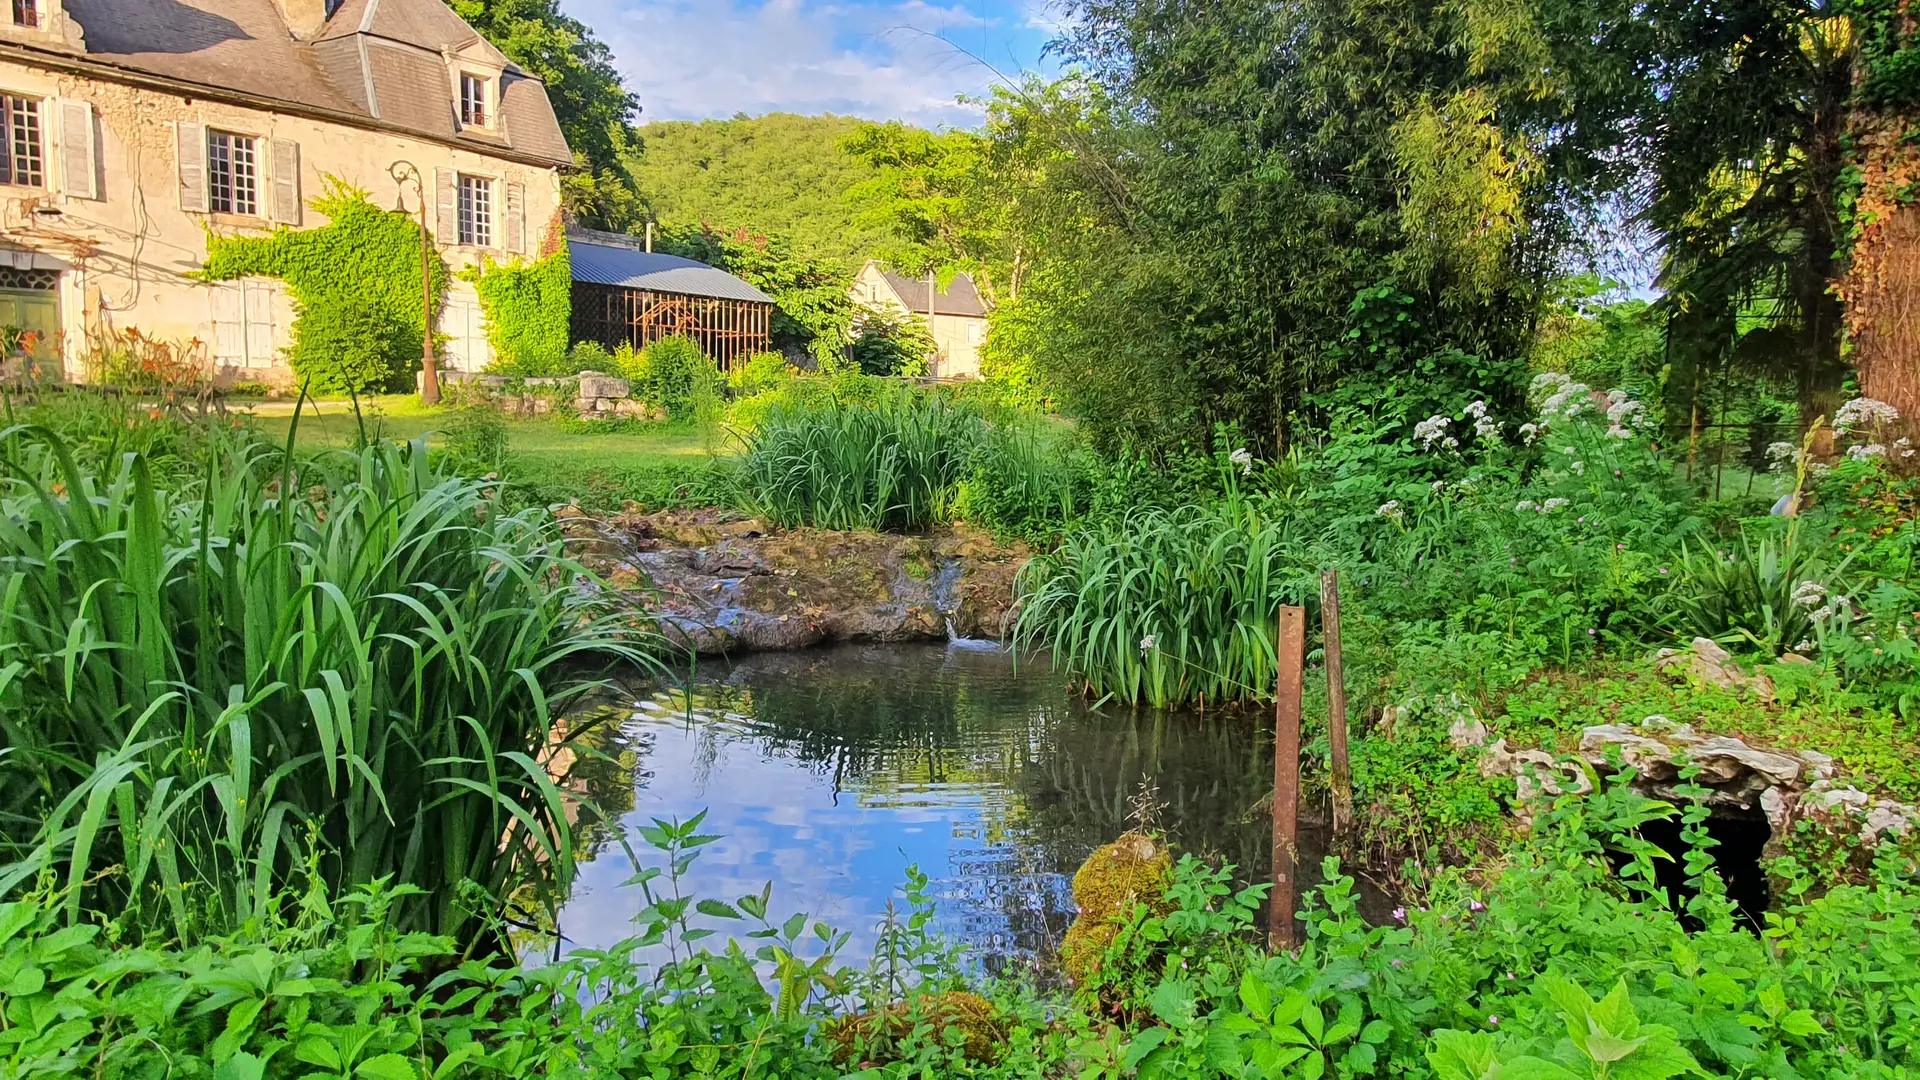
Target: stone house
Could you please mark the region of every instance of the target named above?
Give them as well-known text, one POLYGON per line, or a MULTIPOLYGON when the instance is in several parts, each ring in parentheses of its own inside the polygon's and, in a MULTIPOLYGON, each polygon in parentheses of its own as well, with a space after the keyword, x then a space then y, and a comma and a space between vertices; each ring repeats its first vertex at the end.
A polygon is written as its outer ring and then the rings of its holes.
MULTIPOLYGON (((264 277, 209 284, 192 276, 206 260, 208 233, 247 235, 326 223, 307 201, 331 177, 367 191, 375 204, 419 213, 423 197, 439 254, 451 270, 538 252, 543 237, 560 235, 560 173, 572 159, 542 84, 506 59, 439 0, 12 0, 0 10, 0 324, 40 331, 59 352, 69 378, 81 379, 90 336, 133 329, 165 341, 199 340, 220 376, 229 381, 284 381, 293 308, 283 283, 264 277)), ((446 368, 476 370, 492 359, 474 287, 455 279, 438 316, 446 368)))
POLYGON ((901 275, 870 259, 856 277, 851 294, 856 307, 909 312, 929 328, 936 351, 931 374, 943 378, 978 378, 980 374, 980 349, 987 336, 989 309, 969 275, 958 273, 945 289, 937 288, 937 281, 901 275))

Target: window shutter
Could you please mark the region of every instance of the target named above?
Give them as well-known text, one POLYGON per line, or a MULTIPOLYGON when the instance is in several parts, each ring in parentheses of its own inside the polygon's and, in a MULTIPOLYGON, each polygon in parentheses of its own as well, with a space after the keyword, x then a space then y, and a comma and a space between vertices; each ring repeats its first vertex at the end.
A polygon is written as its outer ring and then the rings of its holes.
POLYGON ((457 204, 457 178, 454 170, 442 168, 436 170, 436 187, 438 244, 451 245, 458 242, 457 204))
POLYGON ((517 255, 526 254, 525 233, 524 185, 509 182, 505 187, 506 191, 505 204, 505 247, 509 253, 517 255))
POLYGON ((212 346, 213 355, 217 364, 224 367, 240 367, 246 364, 246 350, 244 300, 244 285, 240 280, 212 283, 209 295, 211 320, 213 325, 212 346))
POLYGON ((58 104, 63 190, 69 196, 88 199, 99 199, 97 175, 97 153, 93 106, 85 100, 61 99, 58 104))
POLYGON ((283 139, 269 139, 268 144, 272 181, 271 217, 276 223, 297 226, 302 222, 301 179, 300 174, 301 163, 300 148, 296 141, 283 139))
POLYGON ((209 210, 206 165, 207 144, 204 125, 179 121, 176 125, 178 162, 180 207, 184 211, 205 213, 209 210))
POLYGON ((0 184, 10 184, 12 180, 12 141, 13 121, 10 97, 0 95, 0 184))
POLYGON ((275 355, 274 288, 270 283, 259 281, 244 281, 245 290, 244 301, 246 360, 249 367, 261 368, 271 366, 275 355))

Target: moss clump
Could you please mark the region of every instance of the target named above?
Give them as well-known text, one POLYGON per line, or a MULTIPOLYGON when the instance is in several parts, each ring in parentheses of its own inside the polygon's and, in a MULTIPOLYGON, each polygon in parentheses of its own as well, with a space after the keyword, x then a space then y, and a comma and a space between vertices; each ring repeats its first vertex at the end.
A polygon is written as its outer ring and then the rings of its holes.
POLYGON ((1085 986, 1098 971, 1101 958, 1117 932, 1117 921, 1142 902, 1162 915, 1170 909, 1166 896, 1172 864, 1170 852, 1152 837, 1133 831, 1094 851, 1075 874, 1071 885, 1079 913, 1063 941, 1061 951, 1063 970, 1075 984, 1085 986))
POLYGON ((908 1001, 894 1003, 881 1010, 842 1017, 826 1027, 823 1034, 834 1047, 834 1061, 841 1066, 878 1065, 898 1059, 893 1050, 920 1025, 930 1026, 930 1038, 945 1046, 950 1029, 963 1034, 962 1053, 971 1062, 988 1065, 998 1064, 1008 1033, 1006 1025, 989 1002, 975 993, 951 991, 919 996, 908 1001))

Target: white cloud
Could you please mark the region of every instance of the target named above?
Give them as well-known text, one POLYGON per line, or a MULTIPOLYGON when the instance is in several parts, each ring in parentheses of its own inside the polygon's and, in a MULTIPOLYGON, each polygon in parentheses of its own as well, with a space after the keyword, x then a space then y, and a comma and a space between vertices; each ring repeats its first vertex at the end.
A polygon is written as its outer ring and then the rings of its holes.
POLYGON ((994 71, 968 53, 984 53, 991 40, 1025 28, 1005 28, 976 0, 828 0, 565 0, 568 13, 588 24, 612 49, 630 88, 641 97, 644 120, 705 118, 776 111, 849 114, 876 119, 901 119, 924 125, 973 126, 979 119, 978 109, 956 102, 960 94, 983 94, 995 79, 994 71))

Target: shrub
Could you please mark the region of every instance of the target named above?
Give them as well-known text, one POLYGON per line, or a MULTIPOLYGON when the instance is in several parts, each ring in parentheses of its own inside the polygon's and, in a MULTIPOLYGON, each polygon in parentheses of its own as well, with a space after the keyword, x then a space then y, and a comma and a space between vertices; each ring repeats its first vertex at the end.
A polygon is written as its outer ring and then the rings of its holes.
POLYGON ((619 370, 613 353, 609 352, 600 342, 588 340, 575 343, 568 354, 567 370, 563 373, 569 375, 587 371, 595 371, 603 373, 611 373, 619 370))
POLYGON ((760 512, 781 525, 809 524, 832 529, 921 529, 943 519, 985 433, 985 425, 975 413, 927 395, 901 392, 875 406, 841 404, 837 401, 780 407, 769 413, 758 430, 746 434, 741 469, 744 489, 760 512))
POLYGON ((785 387, 798 377, 798 373, 780 353, 767 352, 754 355, 738 366, 727 377, 733 393, 738 397, 748 397, 785 387))
POLYGON ((850 356, 860 373, 878 376, 918 376, 926 374, 935 351, 935 343, 925 325, 914 315, 889 309, 865 309, 856 318, 850 356))
POLYGON ((956 493, 954 516, 1002 536, 1044 543, 1055 539, 1086 512, 1088 480, 1076 444, 1064 433, 1033 423, 1015 421, 992 424, 969 474, 956 493))
POLYGON ((331 896, 389 878, 420 889, 395 901, 392 924, 473 941, 512 889, 552 903, 573 869, 566 806, 540 762, 553 750, 552 715, 587 687, 561 667, 587 651, 640 661, 639 639, 596 593, 556 586, 585 574, 544 515, 501 513, 481 483, 434 472, 423 444, 384 444, 295 463, 250 442, 219 447, 191 489, 160 489, 146 458, 129 454, 86 470, 50 431, 14 428, 0 435, 9 468, 0 491, 0 578, 8 591, 9 618, 0 623, 0 730, 11 753, 0 759, 0 893, 45 873, 63 881, 69 922, 85 907, 107 912, 127 936, 223 933, 270 914, 287 883, 313 879, 331 896))

